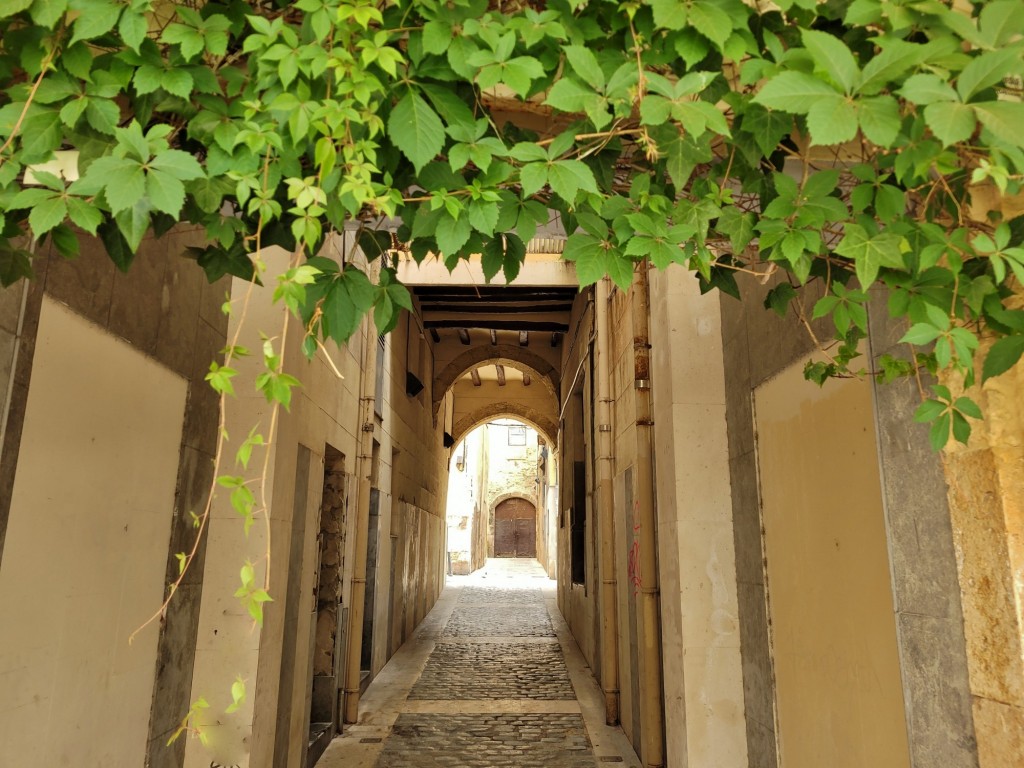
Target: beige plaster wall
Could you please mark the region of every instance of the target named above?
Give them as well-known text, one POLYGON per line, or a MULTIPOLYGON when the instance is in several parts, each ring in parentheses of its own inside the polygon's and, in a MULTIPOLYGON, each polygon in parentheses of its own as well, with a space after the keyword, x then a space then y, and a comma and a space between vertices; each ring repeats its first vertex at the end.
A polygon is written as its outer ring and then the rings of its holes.
POLYGON ((4 629, 0 634, 0 739, 3 761, 21 765, 142 765, 145 760, 159 627, 151 624, 129 647, 127 636, 160 605, 170 532, 186 393, 186 381, 49 298, 42 299, 42 308, 0 581, 0 608, 4 629))
POLYGON ((586 430, 590 420, 590 404, 586 395, 589 390, 589 341, 593 327, 593 312, 588 293, 579 295, 575 303, 570 322, 571 333, 566 336, 561 346, 561 378, 559 410, 562 416, 558 441, 559 455, 558 509, 559 525, 557 539, 558 606, 591 669, 599 669, 597 653, 597 611, 595 599, 599 578, 596 565, 594 502, 591 495, 593 487, 589 445, 586 430), (573 503, 573 464, 582 460, 588 467, 586 503, 588 519, 586 549, 586 584, 572 584, 572 572, 569 510, 573 503), (564 407, 572 395, 574 385, 584 391, 584 414, 578 424, 572 407, 564 407))
POLYGON ((450 468, 446 508, 447 530, 447 551, 452 571, 456 575, 468 574, 480 567, 487 558, 487 530, 484 497, 486 493, 486 442, 483 438, 485 428, 481 427, 469 433, 462 443, 454 447, 450 468), (458 464, 459 456, 464 458, 461 468, 458 464))
MULTIPOLYGON (((321 353, 309 362, 299 352, 300 331, 293 319, 289 327, 285 366, 304 383, 294 394, 290 412, 280 411, 266 482, 270 514, 269 527, 262 513, 247 537, 226 493, 217 494, 209 524, 205 580, 193 682, 193 700, 203 695, 212 705, 203 721, 210 738, 209 750, 190 739, 185 764, 206 767, 212 758, 226 764, 269 765, 275 748, 275 719, 286 701, 290 730, 302 731, 306 725, 301 721, 312 621, 308 598, 294 612, 297 624, 286 629, 296 637, 291 658, 284 658, 288 586, 310 595, 316 568, 315 546, 323 475, 323 450, 327 442, 345 455, 347 467, 357 454, 357 407, 363 337, 358 333, 346 347, 332 349, 332 359, 344 377, 339 379, 321 353), (241 565, 248 559, 255 563, 258 582, 264 575, 270 546, 270 594, 276 599, 266 606, 263 630, 258 629, 234 594, 241 565), (230 685, 237 676, 247 681, 247 701, 236 715, 224 717, 223 710, 230 702, 230 685), (310 450, 311 465, 301 468, 305 487, 297 489, 300 442, 310 450), (293 542, 293 530, 301 530, 301 542, 293 542)), ((261 393, 239 386, 238 397, 229 400, 225 423, 231 439, 224 453, 229 458, 253 425, 269 438, 270 407, 261 393)), ((283 309, 269 302, 269 289, 254 288, 239 344, 260 349, 260 331, 279 338, 284 321, 283 309)), ((221 471, 258 477, 266 454, 257 447, 247 474, 227 461, 221 471)), ((348 536, 342 608, 349 608, 353 536, 348 536)), ((238 360, 239 380, 250 382, 260 368, 254 357, 238 360)), ((286 750, 288 765, 298 765, 305 748, 304 734, 286 750)), ((232 289, 232 305, 239 311, 250 286, 237 280, 232 289)), ((288 254, 275 250, 264 255, 272 271, 284 269, 288 254)), ((235 331, 235 313, 229 333, 235 331)))
MULTIPOLYGON (((203 716, 212 742, 209 751, 190 741, 185 765, 205 768, 210 761, 247 766, 301 766, 305 754, 310 654, 314 615, 309 601, 316 573, 316 537, 322 488, 324 444, 329 444, 344 454, 351 471, 342 608, 351 610, 354 527, 361 507, 357 492, 359 475, 366 473, 380 492, 370 672, 376 673, 432 606, 444 582, 444 501, 447 489, 447 452, 441 447, 441 431, 432 420, 429 359, 424 392, 410 398, 405 391, 407 324, 403 322, 386 341, 382 418, 360 425, 359 401, 365 348, 376 354, 376 330, 369 319, 344 347, 330 346, 309 361, 300 353, 301 329, 293 319, 287 330, 286 369, 302 381, 289 412, 280 411, 266 483, 269 504, 270 592, 275 601, 266 605, 264 627, 258 630, 233 595, 240 565, 248 559, 256 565, 257 580, 264 578, 269 529, 261 514, 247 538, 226 496, 219 493, 210 525, 206 576, 192 697, 205 696, 212 706, 203 716), (247 681, 248 700, 235 716, 223 716, 236 675, 247 681), (374 471, 372 457, 360 455, 360 438, 365 426, 379 443, 379 466, 374 471), (397 611, 409 608, 396 622, 397 611)), ((256 289, 239 344, 260 349, 259 331, 280 339, 284 321, 283 309, 270 303, 270 289, 256 289)), ((227 431, 237 442, 257 423, 266 435, 271 411, 261 393, 240 390, 227 409, 227 431)), ((264 253, 272 275, 286 267, 288 255, 276 249, 264 253)), ((251 357, 238 361, 240 383, 260 369, 251 357)), ((250 286, 236 281, 231 296, 238 307, 250 286)), ((257 448, 247 476, 257 476, 265 453, 257 448)))
POLYGON ((719 300, 715 295, 701 296, 697 281, 685 270, 674 265, 668 269, 651 273, 651 370, 654 422, 666 731, 666 765, 745 768, 748 764, 738 617, 736 572, 726 422, 726 402, 719 300))
POLYGON ((821 389, 805 385, 802 360, 755 389, 754 401, 772 646, 775 676, 781 765, 787 768, 864 768, 901 768, 910 764, 875 438, 870 381, 834 380, 821 389))

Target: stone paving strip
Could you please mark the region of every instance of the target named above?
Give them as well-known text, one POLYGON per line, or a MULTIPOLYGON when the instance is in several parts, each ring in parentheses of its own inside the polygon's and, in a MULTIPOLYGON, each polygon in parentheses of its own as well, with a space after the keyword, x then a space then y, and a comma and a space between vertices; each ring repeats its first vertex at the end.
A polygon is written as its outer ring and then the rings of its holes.
POLYGON ((503 636, 512 637, 535 636, 556 637, 546 606, 540 605, 507 607, 492 605, 487 606, 481 605, 459 606, 454 611, 443 632, 444 636, 503 636))
POLYGON ((360 701, 359 724, 350 725, 333 741, 316 768, 598 768, 612 762, 624 768, 639 768, 639 762, 620 728, 605 725, 603 696, 555 605, 554 581, 549 581, 535 560, 489 560, 485 568, 468 577, 451 577, 436 606, 394 658, 380 671, 360 701))
POLYGON ((593 768, 595 763, 582 718, 579 714, 419 714, 403 713, 397 719, 376 764, 376 768, 521 768, 593 768))
POLYGON ((499 643, 439 643, 429 658, 422 674, 410 693, 409 699, 509 699, 554 700, 576 699, 559 645, 556 641, 543 644, 499 643))
POLYGON ((539 587, 518 589, 505 587, 473 586, 462 587, 458 602, 461 607, 472 604, 485 605, 493 607, 519 605, 543 606, 543 594, 539 587))

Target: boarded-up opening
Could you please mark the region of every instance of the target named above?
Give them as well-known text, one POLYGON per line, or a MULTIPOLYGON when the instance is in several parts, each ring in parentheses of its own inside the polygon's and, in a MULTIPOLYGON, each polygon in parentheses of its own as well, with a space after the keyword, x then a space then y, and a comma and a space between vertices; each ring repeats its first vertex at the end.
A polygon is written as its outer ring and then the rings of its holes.
POLYGON ((773 657, 775 671, 781 763, 786 768, 906 768, 909 759, 872 410, 870 382, 855 380, 830 381, 820 389, 802 379, 802 364, 796 364, 755 391, 755 415, 773 657))
POLYGON ((43 300, 0 582, 0 762, 5 765, 72 766, 142 766, 145 762, 159 626, 152 624, 129 645, 128 635, 159 607, 163 595, 186 394, 186 381, 52 300, 43 300))
POLYGON ((536 557, 536 506, 524 498, 510 498, 499 503, 495 509, 495 518, 494 551, 496 557, 515 557, 532 558, 536 557))
POLYGON ((314 765, 335 733, 341 729, 340 704, 342 661, 345 656, 345 621, 347 614, 342 605, 342 585, 347 527, 345 456, 330 445, 325 445, 323 489, 318 537, 318 567, 315 587, 314 646, 311 661, 312 669, 310 725, 310 744, 306 765, 314 765))

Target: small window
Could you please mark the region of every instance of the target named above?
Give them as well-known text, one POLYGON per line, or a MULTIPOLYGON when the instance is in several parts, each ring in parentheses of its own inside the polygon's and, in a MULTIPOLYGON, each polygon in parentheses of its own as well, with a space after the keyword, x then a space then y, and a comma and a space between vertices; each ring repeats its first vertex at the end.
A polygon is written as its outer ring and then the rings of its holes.
POLYGON ((376 353, 375 390, 374 409, 374 413, 377 420, 382 420, 383 407, 384 387, 385 337, 384 335, 379 335, 376 353))
POLYGON ((508 446, 526 446, 527 444, 526 426, 508 426, 508 446))
POLYGON ((586 464, 581 461, 575 461, 573 465, 572 489, 573 505, 570 510, 570 545, 571 579, 573 584, 586 585, 586 524, 587 520, 586 507, 586 464))

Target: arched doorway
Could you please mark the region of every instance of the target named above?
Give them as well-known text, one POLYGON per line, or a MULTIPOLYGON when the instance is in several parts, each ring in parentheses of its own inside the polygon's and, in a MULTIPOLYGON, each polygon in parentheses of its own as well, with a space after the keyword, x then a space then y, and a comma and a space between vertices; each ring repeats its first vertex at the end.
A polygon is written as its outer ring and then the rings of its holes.
POLYGON ((494 552, 495 557, 511 557, 536 558, 536 532, 537 522, 535 505, 526 499, 519 497, 512 497, 501 502, 495 507, 494 552))

